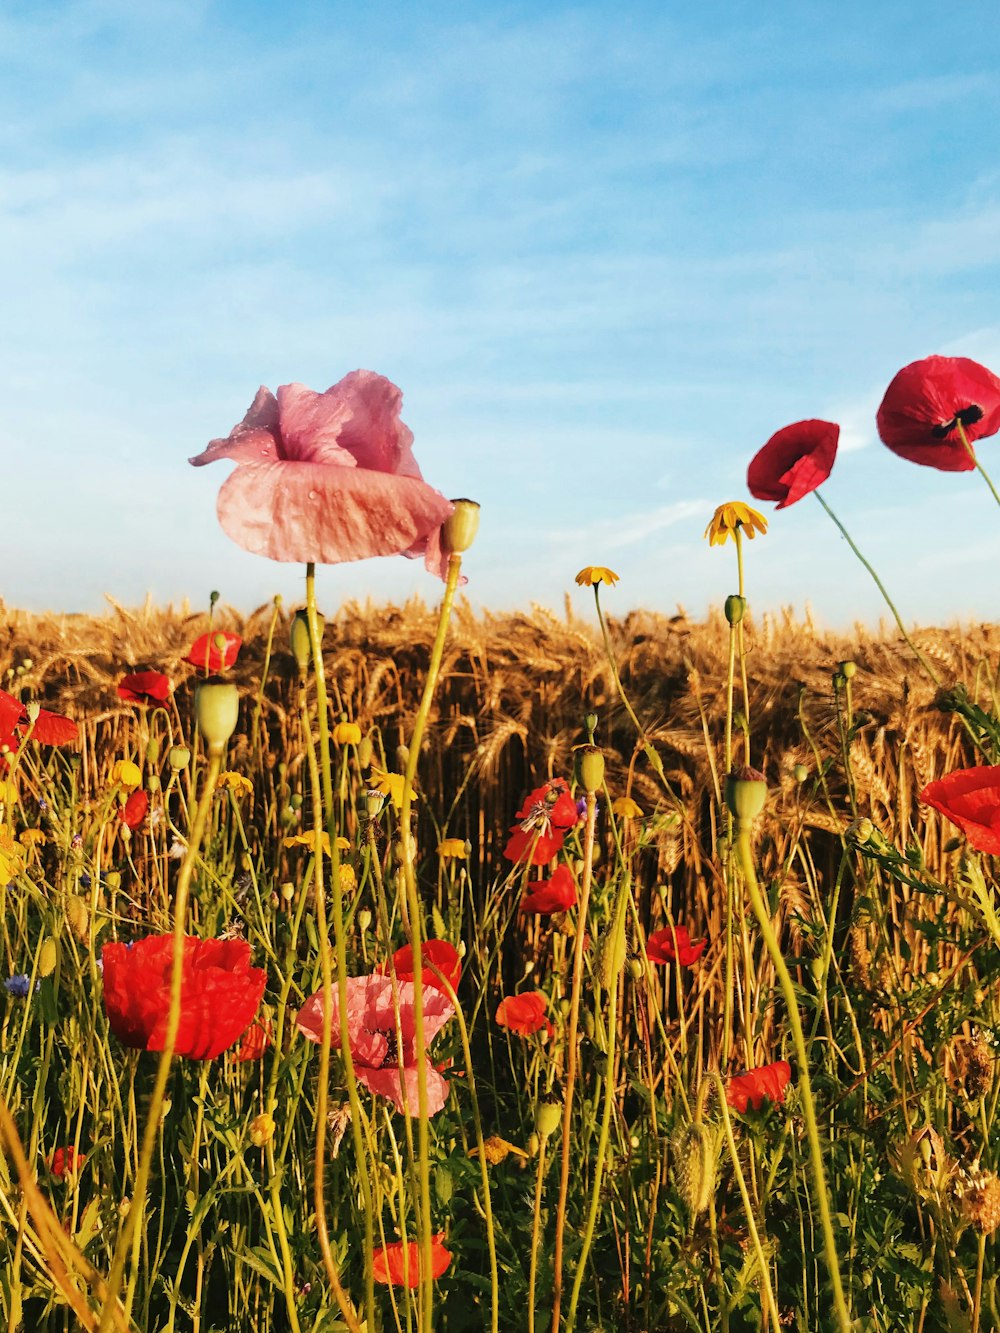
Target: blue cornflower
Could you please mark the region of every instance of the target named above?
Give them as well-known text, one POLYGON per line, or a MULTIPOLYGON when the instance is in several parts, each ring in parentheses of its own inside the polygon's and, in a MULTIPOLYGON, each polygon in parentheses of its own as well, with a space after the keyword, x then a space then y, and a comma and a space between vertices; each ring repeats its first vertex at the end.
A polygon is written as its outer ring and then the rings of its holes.
POLYGON ((30 977, 26 974, 15 974, 7 978, 3 983, 8 993, 18 998, 27 998, 30 991, 30 977))

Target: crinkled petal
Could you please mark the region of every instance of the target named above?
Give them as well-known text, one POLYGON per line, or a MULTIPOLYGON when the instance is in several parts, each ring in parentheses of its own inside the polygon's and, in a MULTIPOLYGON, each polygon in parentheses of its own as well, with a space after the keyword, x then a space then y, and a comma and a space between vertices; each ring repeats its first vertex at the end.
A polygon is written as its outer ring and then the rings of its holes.
MULTIPOLYGON (((363 1029, 373 1030, 378 1026, 371 1018, 370 991, 378 992, 378 986, 373 987, 372 982, 384 982, 384 978, 365 977, 347 978, 348 1028, 352 1049, 363 1029)), ((309 1040, 318 1043, 322 1041, 323 1021, 323 991, 319 990, 306 1000, 296 1018, 296 1025, 309 1040)), ((339 1002, 339 989, 336 984, 331 987, 331 1005, 332 1023, 331 1040, 334 1047, 340 1047, 339 1002)))
MULTIPOLYGON (((398 1066, 391 1061, 383 1067, 376 1069, 360 1068, 356 1071, 358 1080, 372 1092, 390 1100, 400 1112, 405 1112, 412 1116, 418 1116, 418 1086, 419 1074, 416 1065, 406 1066, 401 1074, 398 1066), (404 1084, 406 1101, 404 1106, 403 1091, 404 1084)), ((440 1111, 446 1103, 449 1089, 447 1082, 428 1060, 426 1067, 428 1114, 433 1115, 440 1111)))
POLYGON ((276 462, 239 466, 222 486, 216 507, 220 523, 229 536, 246 550, 278 561, 302 563, 336 563, 402 553, 444 521, 453 507, 444 496, 420 480, 361 469, 310 463, 276 462))
POLYGON ((277 393, 282 458, 286 460, 353 468, 359 465, 353 454, 340 443, 340 437, 351 416, 351 407, 334 389, 320 394, 299 383, 279 386, 277 393))
POLYGON ((229 459, 244 464, 281 459, 278 429, 279 417, 277 398, 267 388, 261 386, 243 421, 233 429, 228 437, 213 439, 202 453, 189 459, 193 466, 202 466, 220 459, 229 459))
POLYGON ((368 370, 357 370, 350 373, 328 390, 326 396, 332 396, 347 409, 339 443, 349 451, 361 468, 420 479, 422 474, 412 453, 413 434, 399 418, 402 402, 402 391, 386 377, 368 370))
MULTIPOLYGON (((454 1014, 454 1007, 442 991, 426 983, 423 987, 423 1007, 424 1041, 427 1046, 454 1014)), ((368 1015, 370 1027, 389 1032, 396 1032, 396 1027, 391 978, 378 976, 370 979, 383 983, 382 988, 373 996, 368 1015)), ((399 1026, 405 1041, 413 1041, 415 1034, 415 1019, 414 1014, 415 988, 412 982, 398 982, 399 1026)))

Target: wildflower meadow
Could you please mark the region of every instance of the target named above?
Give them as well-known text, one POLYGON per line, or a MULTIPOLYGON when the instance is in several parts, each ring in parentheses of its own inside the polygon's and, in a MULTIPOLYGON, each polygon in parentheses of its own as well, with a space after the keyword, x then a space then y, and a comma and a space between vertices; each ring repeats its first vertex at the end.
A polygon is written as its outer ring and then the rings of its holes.
MULTIPOLYGON (((212 592, 202 610, 114 610, 105 618, 0 615, 0 887, 4 898, 0 1066, 0 1312, 6 1329, 224 1333, 674 1331, 985 1333, 998 1328, 1000 923, 1000 632, 993 626, 914 631, 821 490, 836 461, 839 426, 813 419, 782 427, 747 461, 749 498, 725 501, 690 538, 718 547, 718 609, 703 623, 620 610, 625 590, 610 567, 568 570, 566 613, 475 614, 461 596, 480 506, 444 497, 421 476, 397 387, 373 371, 353 371, 323 394, 295 384, 258 392, 243 421, 189 461, 234 463, 218 494, 221 527, 259 561, 263 606, 243 617, 212 592), (892 620, 888 632, 834 636, 791 616, 753 613, 753 553, 787 505, 818 504, 853 552, 844 576, 876 580, 892 620), (430 605, 317 607, 315 565, 398 555, 424 560, 430 605), (268 560, 303 565, 302 607, 267 600, 268 560)), ((879 435, 905 466, 982 473, 984 505, 1000 499, 975 449, 1000 431, 1000 378, 971 360, 935 355, 899 371, 877 412, 879 435)))

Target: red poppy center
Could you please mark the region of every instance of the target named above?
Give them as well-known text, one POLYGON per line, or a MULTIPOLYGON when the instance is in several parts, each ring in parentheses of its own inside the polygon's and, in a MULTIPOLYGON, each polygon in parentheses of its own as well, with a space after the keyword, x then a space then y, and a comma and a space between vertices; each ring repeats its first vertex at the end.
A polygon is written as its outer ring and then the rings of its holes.
POLYGON ((976 404, 971 404, 956 413, 954 417, 947 422, 932 427, 931 433, 937 438, 945 438, 954 430, 959 423, 965 427, 972 425, 981 420, 985 414, 983 408, 976 404))

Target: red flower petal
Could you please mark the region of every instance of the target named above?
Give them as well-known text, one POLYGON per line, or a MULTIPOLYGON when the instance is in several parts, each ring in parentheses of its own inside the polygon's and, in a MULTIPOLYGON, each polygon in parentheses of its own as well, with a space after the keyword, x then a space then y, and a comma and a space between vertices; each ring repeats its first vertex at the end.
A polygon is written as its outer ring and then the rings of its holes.
POLYGON ((501 1000, 495 1015, 495 1021, 518 1035, 528 1036, 545 1027, 550 1037, 554 1034, 554 1027, 546 1015, 548 1000, 542 991, 535 991, 507 997, 501 1000))
POLYGON ((577 889, 572 873, 565 864, 561 864, 555 870, 549 880, 531 882, 522 897, 519 906, 519 911, 525 913, 545 915, 568 910, 577 905, 577 889))
POLYGON ((261 1021, 258 1017, 246 1032, 236 1054, 237 1061, 242 1062, 261 1059, 266 1050, 273 1044, 273 1030, 270 1020, 261 1021))
MULTIPOLYGON (((404 1242, 397 1242, 378 1249, 374 1252, 372 1273, 375 1281, 383 1284, 404 1285, 414 1288, 420 1285, 419 1250, 417 1242, 411 1241, 404 1246, 404 1242), (406 1255, 404 1268, 404 1248, 406 1255)), ((431 1276, 436 1279, 446 1271, 453 1255, 442 1245, 443 1232, 432 1237, 431 1248, 431 1276)))
POLYGON ((231 667, 236 663, 243 641, 239 635, 231 632, 214 631, 201 635, 196 639, 184 660, 194 667, 216 671, 231 667), (220 648, 219 639, 223 641, 220 648))
POLYGON ((54 1178, 61 1181, 68 1174, 81 1169, 86 1159, 86 1155, 82 1153, 77 1154, 73 1146, 69 1145, 65 1147, 59 1147, 54 1150, 48 1163, 49 1169, 54 1178))
POLYGON ((147 792, 141 788, 137 788, 130 795, 119 811, 121 820, 128 828, 133 830, 140 826, 148 813, 150 801, 147 792))
POLYGON ((778 501, 778 509, 791 505, 819 486, 829 476, 835 460, 840 430, 839 425, 821 420, 810 419, 785 427, 771 437, 750 463, 747 475, 748 488, 754 497, 761 500, 778 501))
POLYGON ((117 684, 117 693, 124 701, 142 703, 167 703, 171 689, 170 679, 164 674, 156 671, 143 671, 127 675, 117 684))
POLYGON ((23 703, 5 691, 0 690, 0 735, 10 736, 14 729, 23 720, 27 721, 23 703))
POLYGON ((1000 855, 1000 766, 978 766, 955 771, 929 784, 920 794, 920 800, 936 809, 964 831, 970 844, 977 850, 993 855, 1000 855))
MULTIPOLYGON (((423 940, 421 947, 421 958, 424 965, 422 972, 423 984, 446 994, 445 988, 427 964, 437 968, 456 992, 461 977, 462 965, 458 952, 448 941, 436 940, 423 940)), ((405 945, 394 953, 393 962, 397 980, 413 982, 413 964, 414 958, 412 945, 405 945)))
POLYGON ((674 928, 665 928, 652 933, 646 941, 646 952, 650 961, 657 964, 678 963, 682 966, 689 966, 700 957, 706 946, 706 940, 691 942, 687 927, 678 926, 674 928))
POLYGON ((955 421, 960 418, 969 442, 993 435, 1000 429, 1000 378, 975 361, 960 357, 931 356, 904 367, 890 383, 877 414, 878 433, 885 444, 894 452, 910 461, 948 471, 966 471, 974 469, 974 462, 961 442, 955 421))
MULTIPOLYGON (((213 1059, 234 1042, 250 1025, 258 1009, 266 983, 266 972, 250 966, 250 946, 245 940, 201 940, 188 935, 184 943, 181 1013, 175 1054, 192 1059, 213 1059)), ((169 1009, 173 939, 171 935, 149 936, 129 946, 116 942, 105 945, 102 952, 105 1007, 112 1031, 126 1045, 152 1051, 163 1050, 169 1009)))
POLYGON ((566 832, 578 823, 577 807, 563 778, 553 779, 532 791, 515 815, 519 822, 511 827, 511 835, 502 854, 516 863, 530 859, 532 865, 546 865, 563 846, 566 832))
POLYGON ((791 1077, 791 1068, 788 1062, 782 1060, 777 1062, 736 1075, 729 1080, 726 1090, 726 1100, 728 1105, 740 1113, 744 1113, 750 1107, 755 1110, 761 1110, 765 1100, 781 1105, 785 1099, 785 1091, 791 1077))

